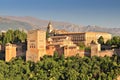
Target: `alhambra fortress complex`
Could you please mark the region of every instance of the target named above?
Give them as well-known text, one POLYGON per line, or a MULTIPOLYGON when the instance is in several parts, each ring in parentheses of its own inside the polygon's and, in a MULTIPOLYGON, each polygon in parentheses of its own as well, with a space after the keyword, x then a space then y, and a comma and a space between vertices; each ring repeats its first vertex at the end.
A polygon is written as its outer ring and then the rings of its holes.
POLYGON ((69 32, 61 30, 55 30, 50 22, 47 27, 47 31, 39 30, 40 29, 35 30, 31 30, 27 32, 27 51, 22 51, 20 45, 17 47, 15 45, 11 44, 10 43, 6 44, 5 51, 5 61, 9 61, 14 57, 24 55, 26 56, 26 61, 30 61, 28 60, 35 62, 40 61, 40 60, 44 55, 48 55, 53 56, 55 51, 57 52, 59 56, 64 55, 66 57, 75 56, 77 55, 81 57, 88 56, 99 56, 104 57, 105 55, 110 56, 112 56, 114 52, 113 50, 107 50, 101 51, 101 45, 97 43, 98 38, 101 36, 103 36, 105 42, 113 37, 112 36, 112 35, 108 33, 100 32, 86 32, 82 33, 78 32, 69 32), (80 50, 79 47, 79 43, 83 43, 86 46, 90 47, 90 50, 80 50), (48 34, 48 38, 46 38, 46 31, 48 34), (15 49, 17 48, 17 50, 15 49))

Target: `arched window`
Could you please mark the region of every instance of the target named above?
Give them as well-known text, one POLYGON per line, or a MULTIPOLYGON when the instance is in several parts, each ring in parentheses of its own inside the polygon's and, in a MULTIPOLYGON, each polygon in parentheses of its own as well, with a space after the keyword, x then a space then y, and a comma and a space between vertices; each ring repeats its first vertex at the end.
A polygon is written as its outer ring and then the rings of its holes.
POLYGON ((35 48, 35 44, 32 43, 30 46, 30 48, 35 48))

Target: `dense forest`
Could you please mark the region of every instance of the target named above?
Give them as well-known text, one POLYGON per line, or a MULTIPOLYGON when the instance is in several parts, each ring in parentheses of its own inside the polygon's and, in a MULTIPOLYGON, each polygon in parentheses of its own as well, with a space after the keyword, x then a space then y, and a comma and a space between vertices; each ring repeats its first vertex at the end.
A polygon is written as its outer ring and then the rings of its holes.
POLYGON ((8 30, 7 32, 3 33, 0 34, 0 44, 13 43, 19 43, 26 42, 27 34, 22 30, 8 30))
POLYGON ((64 58, 64 55, 63 55, 60 57, 59 58, 56 52, 53 57, 51 56, 44 56, 41 60, 36 63, 29 61, 26 62, 24 57, 18 57, 13 59, 9 62, 6 62, 2 60, 0 60, 0 80, 112 80, 118 78, 116 77, 120 75, 120 57, 116 55, 114 55, 111 57, 106 57, 108 56, 102 57, 95 57, 97 56, 91 57, 87 57, 81 58, 76 55, 77 56, 67 57, 69 58, 64 58))

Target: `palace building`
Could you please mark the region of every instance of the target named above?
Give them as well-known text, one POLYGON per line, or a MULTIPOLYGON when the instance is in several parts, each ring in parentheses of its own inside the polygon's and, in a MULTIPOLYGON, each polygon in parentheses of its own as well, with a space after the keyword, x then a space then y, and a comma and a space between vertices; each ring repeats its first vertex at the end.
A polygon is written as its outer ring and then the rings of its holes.
MULTIPOLYGON (((70 32, 63 31, 63 33, 61 30, 57 30, 53 28, 51 23, 48 24, 47 32, 49 36, 50 37, 46 39, 46 31, 40 30, 32 30, 28 31, 27 38, 27 48, 26 57, 26 61, 32 61, 36 62, 40 60, 40 58, 41 58, 45 55, 49 55, 53 56, 54 54, 54 52, 58 52, 58 55, 61 56, 63 54, 65 57, 74 56, 78 54, 80 57, 84 57, 85 55, 92 56, 96 55, 98 56, 103 54, 100 54, 100 45, 98 44, 96 44, 91 45, 91 42, 94 41, 96 43, 97 43, 98 38, 101 36, 103 36, 104 40, 106 41, 110 39, 111 39, 111 34, 107 33, 97 32, 86 32, 82 33, 70 32), (91 50, 93 51, 80 50, 78 45, 81 41, 82 42, 87 46, 91 46, 91 50)), ((106 55, 105 53, 103 56, 106 55)), ((104 53, 103 51, 102 53, 104 53)))
POLYGON ((66 57, 70 55, 75 55, 77 52, 78 46, 72 42, 70 37, 66 36, 53 36, 49 38, 48 38, 46 47, 46 51, 47 55, 53 55, 55 51, 57 51, 59 55, 65 54, 63 55, 66 57))
POLYGON ((71 39, 73 42, 74 43, 78 45, 79 45, 80 42, 82 42, 87 46, 89 46, 92 40, 93 42, 93 40, 97 43, 98 40, 101 35, 104 39, 104 43, 105 42, 113 37, 110 35, 112 34, 100 32, 88 32, 80 33, 70 32, 68 33, 56 34, 58 37, 58 35, 61 36, 67 36, 71 37, 71 39))
POLYGON ((97 42, 98 39, 101 35, 104 39, 104 43, 105 42, 113 37, 112 36, 112 35, 108 33, 102 32, 81 32, 83 33, 79 32, 69 32, 65 31, 67 32, 63 32, 60 30, 56 30, 53 28, 51 23, 49 23, 47 30, 51 37, 52 36, 67 36, 71 37, 71 41, 73 41, 73 43, 79 45, 80 42, 83 42, 86 46, 90 46, 91 41, 95 40, 93 41, 97 42))

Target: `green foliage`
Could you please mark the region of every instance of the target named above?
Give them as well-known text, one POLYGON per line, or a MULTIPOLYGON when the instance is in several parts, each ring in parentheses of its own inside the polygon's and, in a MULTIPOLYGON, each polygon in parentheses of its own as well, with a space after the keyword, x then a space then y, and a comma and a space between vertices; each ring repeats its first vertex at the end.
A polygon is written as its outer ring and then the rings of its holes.
POLYGON ((49 38, 49 34, 50 33, 46 32, 46 39, 49 38))
POLYGON ((80 42, 79 45, 78 45, 80 50, 90 51, 91 49, 88 45, 87 48, 83 42, 80 42))
POLYGON ((57 56, 51 57, 53 56, 44 56, 42 60, 37 62, 37 63, 32 62, 28 61, 28 62, 25 61, 20 57, 12 59, 10 62, 5 62, 1 60, 0 61, 0 80, 113 80, 119 76, 120 74, 120 57, 116 55, 111 56, 113 57, 106 57, 108 56, 102 57, 95 57, 95 56, 91 58, 87 57, 81 58, 77 56, 67 57, 69 58, 62 58, 57 56))
POLYGON ((114 36, 112 39, 107 41, 105 45, 113 46, 117 46, 115 47, 118 48, 120 47, 120 36, 114 36))
POLYGON ((103 36, 100 36, 98 40, 98 43, 102 45, 104 44, 104 40, 103 36))
POLYGON ((56 61, 57 60, 59 59, 59 55, 57 51, 55 51, 53 57, 56 61))
POLYGON ((4 34, 6 35, 1 35, 0 38, 0 42, 1 44, 12 43, 16 43, 25 42, 26 41, 27 35, 24 31, 16 30, 9 30, 4 34))
POLYGON ((80 50, 84 50, 85 48, 85 44, 82 42, 81 41, 78 45, 80 50))
POLYGON ((3 39, 3 44, 11 42, 12 44, 13 40, 13 36, 14 38, 13 31, 14 30, 8 30, 5 35, 3 39))
POLYGON ((107 40, 106 45, 110 46, 111 44, 112 46, 112 41, 111 40, 107 40))
POLYGON ((85 47, 86 52, 87 51, 91 51, 91 48, 89 47, 85 47))
POLYGON ((16 30, 14 32, 14 42, 16 43, 21 42, 25 42, 27 36, 25 32, 24 31, 16 30))

